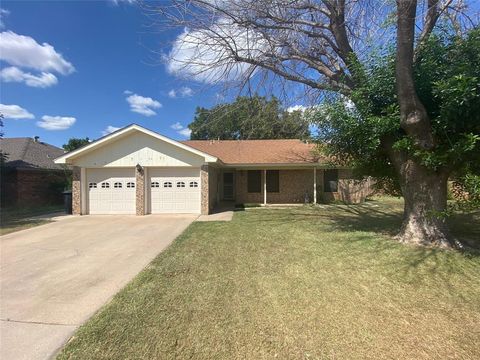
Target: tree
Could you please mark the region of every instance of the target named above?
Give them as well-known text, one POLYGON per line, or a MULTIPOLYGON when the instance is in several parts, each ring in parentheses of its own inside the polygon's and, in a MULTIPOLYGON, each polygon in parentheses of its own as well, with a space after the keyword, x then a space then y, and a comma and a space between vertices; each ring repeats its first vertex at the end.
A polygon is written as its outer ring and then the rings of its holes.
POLYGON ((91 140, 87 137, 85 138, 70 138, 67 143, 62 146, 65 151, 69 152, 77 149, 91 142, 91 140))
POLYGON ((439 24, 449 21, 457 34, 463 36, 471 26, 471 19, 463 0, 397 0, 395 4, 390 1, 302 0, 295 1, 239 0, 228 1, 204 0, 174 1, 170 4, 155 8, 167 23, 187 29, 177 39, 169 56, 169 71, 210 83, 226 80, 241 86, 251 82, 254 77, 257 84, 265 84, 267 76, 278 84, 297 83, 322 96, 329 94, 359 101, 369 99, 356 96, 357 90, 369 85, 368 60, 374 52, 384 52, 392 43, 396 43, 393 63, 397 114, 388 113, 377 118, 379 125, 388 127, 394 122, 409 144, 401 148, 394 137, 384 137, 378 145, 388 157, 390 171, 395 175, 405 199, 404 221, 399 236, 402 241, 448 247, 455 245, 443 220, 433 215, 446 209, 447 179, 453 170, 447 166, 430 167, 421 159, 435 153, 438 143, 429 113, 419 97, 413 72, 417 57, 439 24))
POLYGON ((269 100, 267 98, 256 95, 252 97, 239 97, 232 103, 219 104, 211 109, 197 108, 194 120, 189 126, 192 140, 198 140, 219 139, 223 140, 256 139, 290 139, 297 138, 304 139, 310 137, 309 125, 304 116, 302 111, 289 111, 281 109, 279 101, 274 97, 269 100))
POLYGON ((444 220, 447 213, 446 181, 455 178, 470 195, 468 203, 461 201, 464 206, 478 206, 480 191, 480 166, 478 162, 480 155, 480 30, 471 30, 467 37, 433 34, 423 46, 414 65, 412 74, 419 101, 424 104, 435 140, 434 148, 426 150, 414 143, 412 139, 399 124, 400 112, 395 85, 395 51, 374 58, 365 68, 369 81, 352 92, 350 96, 356 107, 347 106, 345 98, 333 99, 312 115, 312 119, 320 128, 320 138, 329 144, 327 151, 341 158, 361 173, 374 176, 405 196, 405 215, 409 221, 403 223, 402 233, 406 232, 405 236, 410 236, 412 221, 426 221, 436 223, 433 228, 442 230, 442 234, 428 235, 437 239, 448 233, 444 220), (409 177, 406 173, 418 166, 422 169, 409 177), (419 173, 428 181, 426 185, 417 178, 419 173), (426 197, 424 201, 418 202, 411 198, 426 197), (424 203, 429 204, 427 208, 417 207, 424 203), (441 179, 441 187, 435 186, 441 179), (412 181, 412 185, 406 185, 406 181, 412 181), (399 171, 404 175, 398 176, 399 171))

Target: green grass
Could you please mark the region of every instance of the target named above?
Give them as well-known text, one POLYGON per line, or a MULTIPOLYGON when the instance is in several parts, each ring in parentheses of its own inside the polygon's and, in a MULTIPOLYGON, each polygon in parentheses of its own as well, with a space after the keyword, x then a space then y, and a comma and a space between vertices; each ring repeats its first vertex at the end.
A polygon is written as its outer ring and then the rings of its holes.
POLYGON ((48 223, 51 221, 43 219, 31 219, 33 217, 54 212, 63 211, 62 205, 45 205, 47 206, 29 207, 7 207, 1 209, 0 224, 0 235, 3 235, 17 231, 48 223))
MULTIPOLYGON (((285 209, 252 209, 237 212, 231 222, 200 222, 192 224, 167 250, 162 253, 132 282, 80 329, 59 355, 59 359, 371 359, 480 359, 480 255, 473 251, 464 253, 407 246, 396 243, 391 236, 400 223, 401 201, 394 199, 383 199, 356 206, 331 205, 314 208, 309 206, 285 209)), ((472 240, 480 237, 480 219, 478 214, 452 218, 452 226, 459 238, 472 240)))

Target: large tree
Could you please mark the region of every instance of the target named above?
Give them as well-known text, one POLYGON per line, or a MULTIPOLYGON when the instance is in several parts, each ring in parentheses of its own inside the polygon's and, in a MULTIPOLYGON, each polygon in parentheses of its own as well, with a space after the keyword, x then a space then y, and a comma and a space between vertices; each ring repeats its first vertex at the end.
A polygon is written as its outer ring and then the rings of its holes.
POLYGON ((304 139, 310 137, 309 125, 301 110, 294 110, 294 111, 282 109, 279 101, 274 97, 270 99, 256 95, 252 97, 241 96, 236 98, 235 102, 221 104, 217 105, 210 109, 201 107, 196 109, 195 118, 189 125, 192 140, 206 140, 210 139, 233 140, 258 139, 292 139, 297 138, 304 139))
POLYGON ((87 137, 85 138, 70 138, 67 143, 62 146, 65 151, 69 152, 77 149, 85 145, 90 143, 92 141, 87 137))
MULTIPOLYGON (((399 182, 405 199, 404 221, 399 237, 406 242, 432 244, 447 247, 454 245, 444 221, 435 214, 446 210, 447 180, 453 170, 447 165, 429 166, 423 160, 437 149, 437 135, 432 126, 430 115, 419 96, 414 76, 414 67, 417 57, 440 23, 450 21, 453 30, 460 36, 467 32, 470 18, 463 0, 398 0, 394 2, 386 0, 349 1, 345 0, 279 0, 274 2, 267 0, 201 0, 179 1, 174 0, 168 5, 156 7, 168 24, 185 27, 170 52, 169 71, 210 83, 227 80, 241 86, 253 82, 257 84, 280 84, 279 80, 304 85, 309 92, 339 94, 348 99, 369 82, 367 63, 372 53, 384 51, 389 45, 394 44, 395 58, 393 62, 395 90, 398 113, 394 120, 410 144, 410 148, 398 146, 396 138, 384 137, 379 145, 387 155, 391 168, 399 182)), ((393 119, 387 116, 378 120, 388 122, 393 119)))

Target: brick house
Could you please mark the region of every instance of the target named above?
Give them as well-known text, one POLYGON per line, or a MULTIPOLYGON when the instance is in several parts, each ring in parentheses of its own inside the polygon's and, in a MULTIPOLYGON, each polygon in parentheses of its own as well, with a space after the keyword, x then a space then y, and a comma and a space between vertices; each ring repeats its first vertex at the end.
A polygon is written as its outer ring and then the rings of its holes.
POLYGON ((63 202, 62 192, 68 184, 72 172, 66 166, 53 163, 55 158, 64 154, 64 150, 49 144, 39 141, 38 137, 33 138, 25 137, 20 138, 6 138, 0 139, 0 146, 2 153, 6 154, 7 159, 2 169, 1 192, 2 202, 2 206, 35 206, 42 205, 59 204, 63 202))
POLYGON ((369 180, 361 181, 353 180, 349 168, 332 167, 327 159, 314 155, 314 145, 298 140, 175 141, 155 132, 133 124, 106 136, 81 148, 61 156, 54 162, 73 166, 73 213, 78 214, 115 214, 196 213, 209 214, 220 201, 231 201, 236 203, 281 204, 330 201, 361 202, 369 193, 371 188, 369 180))

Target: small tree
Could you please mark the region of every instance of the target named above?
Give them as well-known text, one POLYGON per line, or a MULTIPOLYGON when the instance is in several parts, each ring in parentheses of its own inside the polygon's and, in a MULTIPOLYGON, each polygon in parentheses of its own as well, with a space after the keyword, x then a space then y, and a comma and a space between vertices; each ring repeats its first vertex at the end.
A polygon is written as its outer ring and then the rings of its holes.
POLYGON ((70 138, 67 143, 62 146, 65 151, 69 152, 77 149, 91 142, 91 140, 87 137, 85 138, 70 138))
POLYGON ((267 98, 256 95, 252 97, 239 97, 232 103, 220 104, 210 109, 202 108, 197 108, 194 120, 189 126, 192 140, 198 140, 219 139, 223 140, 244 139, 287 139, 300 138, 302 139, 310 137, 309 125, 304 116, 302 111, 289 111, 282 109, 278 100, 274 97, 269 100, 267 98))

